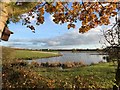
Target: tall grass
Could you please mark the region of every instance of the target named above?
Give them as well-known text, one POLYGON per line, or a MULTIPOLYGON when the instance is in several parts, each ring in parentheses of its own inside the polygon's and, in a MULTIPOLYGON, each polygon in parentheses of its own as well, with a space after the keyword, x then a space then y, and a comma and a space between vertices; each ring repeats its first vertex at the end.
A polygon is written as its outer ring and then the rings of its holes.
POLYGON ((37 68, 42 67, 62 67, 64 69, 65 68, 69 68, 78 67, 87 66, 82 62, 67 62, 63 63, 59 62, 44 62, 38 63, 34 61, 32 62, 31 62, 30 66, 35 67, 39 67, 37 68))

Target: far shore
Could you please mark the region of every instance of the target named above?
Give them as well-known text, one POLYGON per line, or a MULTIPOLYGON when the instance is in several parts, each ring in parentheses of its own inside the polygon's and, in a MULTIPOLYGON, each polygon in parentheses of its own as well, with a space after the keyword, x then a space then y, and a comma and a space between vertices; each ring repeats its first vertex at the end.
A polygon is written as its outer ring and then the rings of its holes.
POLYGON ((58 52, 51 52, 43 51, 39 51, 25 50, 15 50, 15 58, 19 60, 29 60, 38 59, 45 58, 56 57, 61 56, 63 55, 58 52))

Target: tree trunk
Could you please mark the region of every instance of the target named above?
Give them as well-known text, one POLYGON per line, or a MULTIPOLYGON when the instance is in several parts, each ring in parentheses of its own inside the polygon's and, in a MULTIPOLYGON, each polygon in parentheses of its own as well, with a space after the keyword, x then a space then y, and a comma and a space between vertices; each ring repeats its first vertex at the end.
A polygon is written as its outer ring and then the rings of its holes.
POLYGON ((0 2, 0 39, 2 35, 2 33, 6 24, 6 20, 7 21, 9 17, 9 13, 7 5, 7 3, 4 3, 0 2))
POLYGON ((113 90, 120 90, 120 60, 118 60, 118 66, 117 67, 115 79, 116 79, 115 84, 117 84, 113 86, 113 90))

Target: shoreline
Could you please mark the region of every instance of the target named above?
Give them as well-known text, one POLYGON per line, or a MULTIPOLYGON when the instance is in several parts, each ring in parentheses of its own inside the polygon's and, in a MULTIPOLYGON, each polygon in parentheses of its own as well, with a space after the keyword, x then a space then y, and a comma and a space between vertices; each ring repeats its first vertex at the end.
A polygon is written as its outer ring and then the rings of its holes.
POLYGON ((24 60, 22 59, 27 60, 34 60, 46 58, 59 57, 63 55, 61 54, 62 55, 50 56, 46 57, 42 57, 36 58, 38 57, 34 58, 36 57, 26 58, 15 58, 19 60, 24 60))
POLYGON ((21 50, 15 50, 16 53, 15 58, 15 59, 22 60, 28 60, 39 59, 46 58, 57 57, 62 56, 62 54, 58 52, 51 52, 39 51, 35 51, 21 50))

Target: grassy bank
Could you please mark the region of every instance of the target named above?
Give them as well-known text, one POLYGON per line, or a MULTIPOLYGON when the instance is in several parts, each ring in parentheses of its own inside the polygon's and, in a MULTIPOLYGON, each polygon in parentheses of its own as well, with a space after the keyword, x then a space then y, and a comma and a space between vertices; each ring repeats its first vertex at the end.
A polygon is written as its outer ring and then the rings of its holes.
POLYGON ((34 68, 34 70, 44 77, 46 77, 48 79, 54 80, 54 83, 53 83, 55 87, 66 87, 70 88, 74 87, 83 88, 112 88, 112 87, 114 83, 115 72, 115 68, 112 63, 100 63, 96 65, 87 66, 83 67, 78 67, 65 69, 57 68, 58 67, 54 68, 34 68), (62 84, 63 86, 60 85, 62 84))
POLYGON ((43 58, 47 58, 51 57, 62 56, 57 52, 48 52, 40 51, 36 51, 22 50, 15 50, 15 55, 16 59, 20 59, 29 60, 43 58))

